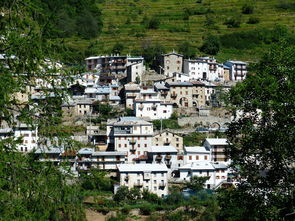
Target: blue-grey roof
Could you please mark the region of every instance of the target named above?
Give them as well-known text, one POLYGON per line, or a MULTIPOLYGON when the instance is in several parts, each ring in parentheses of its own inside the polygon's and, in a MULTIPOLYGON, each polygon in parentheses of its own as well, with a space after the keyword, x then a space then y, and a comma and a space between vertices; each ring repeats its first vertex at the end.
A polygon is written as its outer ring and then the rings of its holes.
POLYGON ((168 84, 171 86, 192 86, 194 85, 190 82, 169 82, 168 84))
POLYGON ((110 96, 110 100, 115 100, 120 101, 122 99, 118 96, 110 96))
POLYGON ((91 154, 95 151, 94 150, 93 148, 83 148, 79 150, 78 153, 79 154, 91 154))

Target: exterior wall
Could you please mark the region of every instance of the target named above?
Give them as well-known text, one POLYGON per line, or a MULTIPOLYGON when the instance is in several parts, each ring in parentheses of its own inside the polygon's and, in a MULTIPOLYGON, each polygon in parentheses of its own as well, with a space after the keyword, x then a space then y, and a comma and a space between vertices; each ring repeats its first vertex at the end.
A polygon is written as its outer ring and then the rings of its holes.
POLYGON ((180 107, 193 107, 193 87, 191 86, 171 86, 170 89, 171 102, 177 104, 179 108, 180 107))
POLYGON ((153 102, 135 102, 135 104, 134 108, 136 117, 148 117, 153 120, 158 119, 166 119, 170 118, 173 111, 173 109, 172 104, 161 104, 160 101, 155 101, 153 102))
POLYGON ((127 67, 127 82, 136 82, 136 78, 139 77, 141 81, 142 79, 142 75, 144 71, 144 68, 143 63, 135 63, 137 64, 133 64, 127 67))
POLYGON ((178 169, 178 166, 177 153, 165 153, 167 152, 159 153, 155 153, 149 152, 149 155, 152 159, 152 163, 163 164, 165 164, 169 170, 168 175, 168 177, 170 177, 172 172, 178 169))
POLYGON ((87 103, 78 103, 77 105, 76 103, 75 109, 76 115, 81 116, 83 116, 91 114, 91 105, 87 103))
POLYGON ((166 75, 167 77, 171 77, 174 72, 180 72, 182 71, 183 61, 183 56, 175 53, 169 53, 171 54, 161 55, 160 60, 160 66, 163 68, 157 67, 159 73, 162 74, 166 75))
POLYGON ((92 167, 94 168, 98 168, 104 170, 116 170, 117 168, 117 164, 125 163, 125 156, 119 155, 115 156, 111 155, 94 155, 96 156, 92 156, 92 167))
POLYGON ((190 79, 196 79, 194 80, 201 79, 206 79, 208 78, 209 70, 208 64, 206 62, 197 60, 184 60, 184 73, 187 73, 190 77, 190 79), (205 76, 204 74, 205 72, 205 76))
POLYGON ((38 135, 37 130, 31 130, 27 128, 18 128, 14 130, 14 135, 16 138, 23 137, 23 143, 18 145, 17 144, 17 149, 22 152, 27 152, 31 151, 35 148, 37 148, 38 140, 38 135))
POLYGON ((224 63, 226 66, 230 67, 230 80, 233 81, 240 81, 245 79, 247 74, 247 64, 244 62, 232 61, 228 61, 224 63))
POLYGON ((182 137, 170 132, 166 131, 156 135, 153 138, 153 146, 159 146, 170 145, 174 147, 179 151, 182 151, 183 149, 183 139, 182 137))
POLYGON ((137 171, 139 172, 121 172, 120 175, 120 186, 126 186, 129 188, 137 187, 141 190, 146 189, 153 193, 157 194, 159 196, 164 196, 168 194, 168 189, 167 180, 168 182, 167 176, 167 172, 152 172, 148 174, 145 173, 141 171, 137 171))
POLYGON ((204 90, 205 94, 204 92, 205 98, 205 103, 206 101, 208 105, 209 104, 211 100, 211 95, 215 93, 216 91, 216 86, 214 85, 215 86, 206 85, 204 90))
POLYGON ((193 104, 195 106, 199 108, 200 107, 205 107, 206 103, 204 102, 206 102, 205 95, 205 85, 194 85, 193 90, 193 102, 195 102, 195 105, 193 104))
POLYGON ((227 145, 210 145, 207 140, 206 142, 205 140, 204 145, 204 146, 210 148, 211 152, 211 161, 218 162, 228 162, 228 160, 225 153, 225 146, 227 145))
POLYGON ((186 152, 184 155, 185 164, 186 163, 191 163, 199 161, 208 161, 209 163, 210 159, 210 153, 202 153, 190 152, 186 152))

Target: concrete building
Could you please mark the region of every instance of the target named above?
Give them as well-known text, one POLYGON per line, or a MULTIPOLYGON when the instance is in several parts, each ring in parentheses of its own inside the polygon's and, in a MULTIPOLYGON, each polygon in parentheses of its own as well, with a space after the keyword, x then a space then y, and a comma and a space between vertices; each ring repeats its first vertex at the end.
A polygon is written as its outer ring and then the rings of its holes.
POLYGON ((139 61, 141 62, 131 63, 131 64, 127 66, 127 82, 133 82, 138 83, 142 80, 142 76, 145 70, 143 63, 143 61, 139 61), (137 82, 137 78, 140 81, 138 82, 137 82))
POLYGON ((119 119, 109 120, 107 124, 107 131, 108 141, 109 150, 112 150, 122 152, 126 152, 127 158, 128 158, 128 162, 132 162, 134 158, 138 158, 138 157, 143 155, 147 156, 147 153, 152 145, 153 133, 153 124, 151 123, 135 117, 120 117, 119 119))
POLYGON ((171 173, 172 172, 176 170, 177 170, 178 166, 177 154, 178 152, 175 147, 171 146, 152 146, 148 154, 149 161, 152 163, 161 164, 165 164, 169 170, 169 177, 171 173))
POLYGON ((193 105, 198 108, 201 108, 206 106, 205 88, 205 84, 203 82, 199 81, 191 81, 191 82, 193 85, 193 96, 192 94, 193 101, 193 105))
POLYGON ((13 128, 14 136, 17 140, 17 138, 22 138, 22 143, 17 145, 17 147, 18 151, 23 152, 29 152, 33 150, 33 149, 37 149, 38 145, 38 131, 36 127, 35 129, 28 125, 24 124, 19 124, 13 128))
POLYGON ((124 85, 124 89, 125 103, 125 107, 133 110, 134 108, 134 101, 137 96, 139 96, 140 90, 141 90, 139 84, 129 83, 124 85))
POLYGON ((211 161, 216 162, 218 162, 229 163, 229 159, 227 157, 225 153, 225 148, 228 144, 227 139, 223 138, 207 138, 204 142, 203 144, 206 148, 210 149, 211 153, 211 161))
POLYGON ((126 154, 125 152, 109 151, 97 151, 93 152, 91 157, 92 161, 91 160, 92 166, 92 168, 97 168, 101 170, 116 171, 117 169, 117 165, 120 164, 124 164, 126 161, 126 154))
POLYGON ((161 197, 163 197, 168 194, 168 169, 165 164, 121 164, 117 166, 119 175, 120 186, 126 186, 129 188, 137 187, 141 190, 146 189, 151 192, 156 194, 161 197))
POLYGON ((154 135, 153 140, 153 145, 156 146, 172 146, 176 148, 178 152, 181 152, 183 149, 183 137, 167 130, 165 130, 163 131, 158 133, 154 135))
POLYGON ((245 79, 247 74, 247 63, 242 61, 227 61, 223 64, 226 65, 228 67, 229 67, 230 76, 230 80, 233 81, 240 81, 245 79))
POLYGON ((167 85, 170 89, 170 93, 171 101, 172 102, 174 106, 179 107, 187 108, 188 107, 194 107, 196 104, 193 99, 193 84, 190 82, 170 82, 172 83, 167 83, 167 85))
POLYGON ((158 56, 156 61, 155 68, 159 74, 163 74, 167 76, 167 77, 171 77, 172 76, 174 72, 182 72, 183 60, 183 55, 174 52, 170 52, 172 53, 164 54, 158 56))
POLYGON ((89 57, 85 59, 86 63, 86 66, 88 71, 92 71, 96 70, 100 72, 101 73, 122 74, 126 74, 127 68, 128 66, 133 64, 134 63, 143 63, 144 58, 140 57, 131 57, 128 55, 126 56, 112 55, 110 56, 99 56, 89 57))
POLYGON ((223 182, 227 180, 227 167, 225 164, 219 163, 215 163, 207 161, 197 161, 199 162, 190 163, 186 164, 183 166, 179 168, 180 177, 179 180, 183 181, 187 181, 191 180, 191 178, 195 176, 200 177, 208 177, 208 179, 205 183, 206 188, 210 189, 214 189, 218 186, 223 182))
POLYGON ((184 159, 185 163, 192 163, 200 161, 210 161, 210 151, 208 148, 201 146, 190 146, 192 147, 185 146, 184 149, 184 159))

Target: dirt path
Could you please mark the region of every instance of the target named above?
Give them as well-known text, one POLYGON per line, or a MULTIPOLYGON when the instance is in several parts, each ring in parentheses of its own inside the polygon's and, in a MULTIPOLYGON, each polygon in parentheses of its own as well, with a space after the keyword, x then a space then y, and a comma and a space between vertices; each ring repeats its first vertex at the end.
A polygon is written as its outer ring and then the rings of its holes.
POLYGON ((89 221, 104 221, 106 220, 106 216, 100 213, 94 211, 90 209, 85 209, 86 216, 86 220, 89 221))

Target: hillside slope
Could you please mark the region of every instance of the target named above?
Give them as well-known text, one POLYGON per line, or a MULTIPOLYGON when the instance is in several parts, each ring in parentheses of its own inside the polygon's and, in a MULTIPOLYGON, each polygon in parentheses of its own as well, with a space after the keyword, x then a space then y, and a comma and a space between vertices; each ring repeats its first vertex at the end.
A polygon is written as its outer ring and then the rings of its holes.
MULTIPOLYGON (((97 4, 102 11, 103 17, 103 29, 101 34, 96 38, 90 41, 77 38, 68 39, 68 44, 76 48, 85 49, 89 52, 85 54, 99 54, 110 53, 114 45, 119 42, 123 44, 122 53, 140 54, 142 46, 156 42, 164 46, 166 51, 177 50, 180 44, 184 41, 189 41, 194 47, 199 48, 202 43, 205 36, 209 33, 220 36, 221 39, 226 34, 237 32, 245 32, 256 29, 271 29, 276 24, 284 25, 288 28, 290 32, 294 32, 295 22, 295 5, 292 0, 96 0, 97 4), (241 21, 240 27, 235 28, 231 28, 223 23, 231 18, 241 21), (253 6, 254 10, 251 14, 242 13, 242 8, 245 4, 253 6), (248 24, 249 18, 259 19, 259 23, 255 24, 248 24)), ((260 45, 255 45, 242 50, 235 48, 229 48, 223 47, 216 57, 222 61, 226 59, 235 59, 252 60, 260 56, 261 52, 269 45, 264 44, 260 45)), ((197 55, 204 54, 197 50, 197 55)), ((243 39, 240 44, 244 44, 243 39)))

